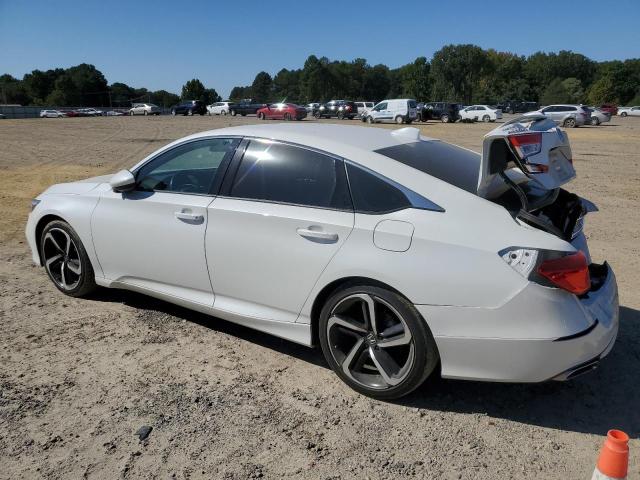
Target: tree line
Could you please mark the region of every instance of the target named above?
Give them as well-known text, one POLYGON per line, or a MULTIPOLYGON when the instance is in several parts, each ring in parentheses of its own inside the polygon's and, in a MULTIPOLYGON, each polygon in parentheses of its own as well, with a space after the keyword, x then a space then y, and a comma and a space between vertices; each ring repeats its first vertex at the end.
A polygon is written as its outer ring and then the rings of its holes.
MULTIPOLYGON (((494 104, 507 99, 536 101, 542 104, 562 103, 615 104, 640 104, 640 59, 633 59, 596 62, 581 54, 570 51, 539 52, 526 56, 465 44, 443 46, 429 60, 424 56, 393 70, 384 64, 371 65, 363 58, 339 61, 310 55, 300 69, 281 69, 274 77, 265 71, 258 72, 251 85, 233 87, 229 97, 233 102, 248 97, 260 102, 283 101, 304 103, 334 99, 366 100, 377 101, 386 98, 412 98, 422 101, 449 101, 467 104, 477 103, 494 104)), ((195 78, 185 83, 179 95, 164 90, 152 91, 142 88, 134 88, 119 82, 109 85, 103 74, 92 65, 81 64, 67 69, 35 70, 19 79, 7 74, 0 76, 0 103, 15 103, 23 105, 98 106, 128 107, 133 102, 150 102, 166 108, 183 100, 200 100, 207 104, 222 100, 215 89, 205 87, 201 81, 195 78)))
POLYGON ((166 108, 178 103, 181 99, 200 100, 208 104, 221 100, 214 88, 206 88, 199 79, 188 80, 182 88, 181 96, 164 90, 151 91, 145 88, 134 88, 120 82, 109 85, 104 75, 95 66, 85 63, 65 69, 35 70, 23 76, 21 80, 7 74, 0 76, 0 104, 9 104, 70 107, 129 107, 136 102, 149 102, 166 108))
POLYGON ((282 69, 273 77, 267 72, 259 72, 251 85, 234 87, 230 94, 231 101, 249 97, 261 102, 287 100, 303 103, 333 99, 370 100, 405 97, 425 101, 450 101, 454 102, 492 104, 508 99, 536 101, 542 104, 562 103, 617 104, 640 104, 640 59, 636 59, 596 62, 581 54, 568 51, 553 53, 537 52, 527 57, 507 52, 499 52, 492 49, 486 50, 474 45, 448 45, 435 52, 430 61, 425 57, 419 57, 412 62, 394 69, 381 64, 371 66, 362 57, 351 61, 332 61, 325 57, 309 56, 301 69, 282 69))

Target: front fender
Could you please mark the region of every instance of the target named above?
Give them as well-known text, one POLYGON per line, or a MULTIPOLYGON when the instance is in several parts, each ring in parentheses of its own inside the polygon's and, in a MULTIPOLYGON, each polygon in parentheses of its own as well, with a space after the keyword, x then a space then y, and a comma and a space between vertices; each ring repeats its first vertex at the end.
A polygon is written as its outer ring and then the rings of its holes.
POLYGON ((28 244, 31 250, 33 262, 41 266, 41 262, 38 245, 37 231, 43 227, 42 222, 46 222, 47 218, 58 217, 68 223, 78 235, 92 264, 96 278, 104 276, 95 251, 91 230, 91 216, 99 201, 98 195, 52 194, 43 194, 37 198, 41 201, 29 215, 26 228, 26 236, 28 244))

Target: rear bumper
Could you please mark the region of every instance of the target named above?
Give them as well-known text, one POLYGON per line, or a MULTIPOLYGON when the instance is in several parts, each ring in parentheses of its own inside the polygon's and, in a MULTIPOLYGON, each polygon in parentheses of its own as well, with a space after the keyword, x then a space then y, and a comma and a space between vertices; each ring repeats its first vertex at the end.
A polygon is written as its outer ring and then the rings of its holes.
POLYGON ((551 379, 566 380, 591 369, 613 348, 618 330, 618 296, 616 280, 611 268, 605 263, 601 268, 606 269, 606 276, 597 289, 579 298, 566 292, 531 284, 512 299, 498 308, 443 307, 415 305, 432 330, 440 354, 443 377, 476 380, 510 382, 539 382, 551 379))

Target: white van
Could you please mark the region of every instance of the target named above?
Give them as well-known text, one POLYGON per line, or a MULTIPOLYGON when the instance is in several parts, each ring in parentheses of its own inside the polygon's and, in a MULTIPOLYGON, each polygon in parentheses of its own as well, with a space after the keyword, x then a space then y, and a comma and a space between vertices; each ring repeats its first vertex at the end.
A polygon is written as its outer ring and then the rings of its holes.
POLYGON ((368 123, 385 122, 394 122, 398 124, 406 123, 408 124, 417 119, 417 102, 413 99, 391 99, 384 100, 375 105, 362 119, 368 123))

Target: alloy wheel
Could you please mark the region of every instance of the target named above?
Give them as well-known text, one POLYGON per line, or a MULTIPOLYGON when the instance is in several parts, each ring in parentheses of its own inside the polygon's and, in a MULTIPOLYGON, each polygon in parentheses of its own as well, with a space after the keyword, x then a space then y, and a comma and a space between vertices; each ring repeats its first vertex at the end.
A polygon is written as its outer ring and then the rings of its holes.
POLYGON ((415 361, 415 349, 413 337, 407 324, 400 313, 386 301, 379 297, 365 293, 357 293, 345 297, 332 309, 327 322, 326 331, 330 351, 333 358, 345 374, 353 381, 368 389, 384 390, 397 386, 407 378, 415 361))
POLYGON ((80 282, 82 277, 82 269, 79 250, 77 246, 69 234, 60 228, 52 228, 44 235, 42 248, 45 266, 50 276, 57 285, 64 290, 70 291, 76 288, 80 282))

